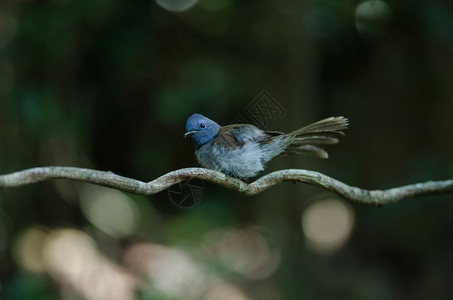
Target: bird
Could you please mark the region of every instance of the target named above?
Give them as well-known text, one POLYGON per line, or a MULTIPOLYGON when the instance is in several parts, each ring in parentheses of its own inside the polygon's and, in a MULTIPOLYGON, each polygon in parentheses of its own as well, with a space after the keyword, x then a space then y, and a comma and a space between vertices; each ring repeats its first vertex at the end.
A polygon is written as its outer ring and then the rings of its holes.
POLYGON ((238 178, 245 181, 263 171, 267 162, 277 156, 288 154, 306 154, 328 159, 328 153, 319 146, 339 143, 338 137, 344 136, 343 130, 348 128, 349 122, 346 117, 331 117, 324 119, 288 133, 262 130, 252 124, 236 124, 221 126, 214 121, 196 112, 189 117, 186 124, 184 136, 192 139, 195 149, 195 155, 198 162, 202 167, 219 171, 228 176, 238 178))

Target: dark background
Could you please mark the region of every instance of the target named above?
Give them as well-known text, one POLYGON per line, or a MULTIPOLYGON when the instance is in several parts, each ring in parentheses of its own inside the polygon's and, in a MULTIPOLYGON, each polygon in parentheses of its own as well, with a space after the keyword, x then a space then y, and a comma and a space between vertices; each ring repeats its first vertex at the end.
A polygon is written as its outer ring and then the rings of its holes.
MULTIPOLYGON (((307 157, 280 157, 271 162, 265 172, 286 168, 303 168, 317 170, 352 185, 370 189, 383 189, 416 182, 453 178, 453 3, 449 1, 354 1, 320 0, 314 1, 201 0, 185 10, 190 0, 1 0, 0 5, 0 170, 3 174, 31 167, 52 165, 75 166, 110 171, 146 182, 175 169, 196 165, 191 142, 183 138, 185 121, 192 113, 199 112, 225 125, 238 118, 252 122, 245 109, 258 103, 263 90, 285 111, 280 115, 270 115, 267 129, 289 131, 334 114, 350 118, 350 127, 339 145, 329 147, 330 160, 307 157)), ((165 192, 145 198, 69 181, 54 181, 0 191, 0 299, 453 299, 453 196, 420 197, 379 208, 348 204, 319 188, 283 183, 252 198, 206 183, 200 203, 190 208, 177 207, 165 192), (344 214, 353 224, 340 244, 317 246, 302 225, 309 207, 325 200, 339 209, 339 220, 327 210, 315 228, 338 228, 344 214)))

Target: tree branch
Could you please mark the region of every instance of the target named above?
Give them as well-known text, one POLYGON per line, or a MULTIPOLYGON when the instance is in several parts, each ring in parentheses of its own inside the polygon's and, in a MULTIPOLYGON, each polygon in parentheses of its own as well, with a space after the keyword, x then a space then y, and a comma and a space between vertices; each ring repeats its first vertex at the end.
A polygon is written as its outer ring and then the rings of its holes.
POLYGON ((73 167, 38 167, 8 174, 0 175, 0 188, 16 187, 28 184, 54 179, 69 179, 104 186, 139 195, 151 195, 162 191, 180 182, 191 179, 198 179, 214 183, 247 195, 255 195, 277 184, 285 181, 305 183, 323 188, 337 194, 350 201, 361 204, 379 206, 419 196, 428 195, 453 193, 453 180, 435 181, 414 184, 383 190, 367 190, 356 187, 350 186, 326 175, 313 171, 298 169, 290 169, 273 172, 264 176, 249 184, 235 178, 229 177, 218 171, 201 168, 185 168, 170 172, 150 182, 145 182, 125 177, 109 172, 73 167))

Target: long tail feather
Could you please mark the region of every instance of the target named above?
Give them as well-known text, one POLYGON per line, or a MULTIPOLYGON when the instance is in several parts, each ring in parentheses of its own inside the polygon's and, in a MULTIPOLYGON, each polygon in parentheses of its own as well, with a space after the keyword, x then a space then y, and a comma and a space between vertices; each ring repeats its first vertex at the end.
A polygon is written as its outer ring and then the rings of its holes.
POLYGON ((330 117, 311 124, 299 129, 287 134, 288 135, 292 135, 297 136, 309 134, 325 132, 329 132, 334 133, 332 132, 341 133, 343 135, 345 134, 340 131, 349 127, 348 126, 348 119, 344 117, 330 117))
POLYGON ((312 145, 303 145, 298 147, 288 146, 284 152, 281 154, 297 154, 310 155, 326 159, 328 158, 328 153, 323 149, 319 147, 312 145))
POLYGON ((328 158, 328 153, 323 149, 315 145, 327 145, 339 143, 338 137, 344 135, 343 130, 348 128, 348 119, 344 117, 330 117, 304 127, 284 135, 288 137, 288 145, 282 154, 307 154, 316 156, 322 158, 328 158))

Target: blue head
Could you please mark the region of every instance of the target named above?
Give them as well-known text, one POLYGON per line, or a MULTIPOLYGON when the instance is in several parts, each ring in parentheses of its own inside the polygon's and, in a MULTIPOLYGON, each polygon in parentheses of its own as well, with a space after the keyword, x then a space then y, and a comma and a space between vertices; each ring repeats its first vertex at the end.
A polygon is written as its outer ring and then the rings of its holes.
POLYGON ((217 134, 220 128, 220 125, 206 117, 200 114, 194 114, 189 117, 186 124, 185 133, 185 137, 191 136, 196 148, 200 147, 214 138, 217 134))

